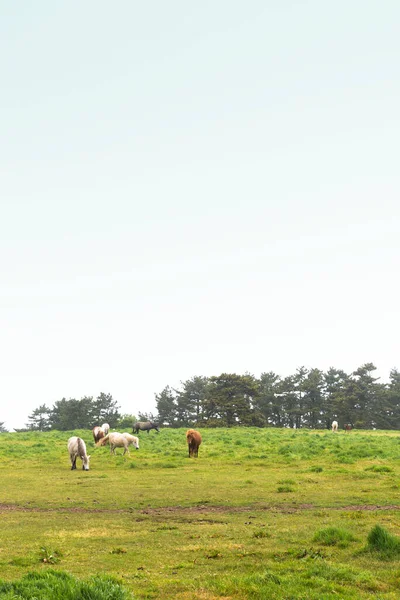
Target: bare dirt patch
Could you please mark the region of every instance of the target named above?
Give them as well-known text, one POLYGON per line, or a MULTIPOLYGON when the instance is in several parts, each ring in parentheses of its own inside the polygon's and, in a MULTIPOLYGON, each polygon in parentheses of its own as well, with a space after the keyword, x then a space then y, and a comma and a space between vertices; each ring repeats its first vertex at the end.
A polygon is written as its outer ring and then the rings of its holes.
POLYGON ((149 507, 145 508, 106 509, 98 508, 68 507, 36 507, 13 504, 0 504, 0 513, 13 511, 22 512, 56 512, 79 513, 120 513, 149 515, 184 514, 193 514, 218 513, 222 514, 243 512, 260 511, 266 511, 284 513, 294 513, 307 510, 325 510, 366 511, 381 511, 400 510, 400 505, 352 505, 329 507, 331 506, 316 506, 312 504, 286 505, 242 506, 238 507, 202 505, 186 507, 180 506, 173 506, 153 508, 149 507))

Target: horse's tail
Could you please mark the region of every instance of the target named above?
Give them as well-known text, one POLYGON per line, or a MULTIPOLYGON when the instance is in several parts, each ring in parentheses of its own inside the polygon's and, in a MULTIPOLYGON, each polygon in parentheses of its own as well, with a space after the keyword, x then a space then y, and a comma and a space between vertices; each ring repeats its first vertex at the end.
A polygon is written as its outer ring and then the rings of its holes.
POLYGON ((99 440, 96 444, 97 447, 107 445, 105 444, 109 443, 109 435, 106 435, 106 436, 99 440))

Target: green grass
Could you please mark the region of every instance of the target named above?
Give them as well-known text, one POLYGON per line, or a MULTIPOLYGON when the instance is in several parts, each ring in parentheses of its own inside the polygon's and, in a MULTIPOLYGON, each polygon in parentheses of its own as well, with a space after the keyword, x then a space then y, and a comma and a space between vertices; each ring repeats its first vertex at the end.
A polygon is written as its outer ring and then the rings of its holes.
POLYGON ((388 559, 400 557, 400 538, 391 534, 383 527, 379 525, 375 525, 368 535, 367 542, 368 540, 367 550, 378 553, 383 559, 388 559))
POLYGON ((330 527, 317 531, 314 536, 313 541, 318 542, 324 545, 330 546, 337 545, 340 547, 346 547, 350 544, 348 543, 357 540, 350 532, 342 528, 336 527, 330 527))
POLYGON ((399 433, 354 431, 349 434, 314 431, 241 428, 201 430, 203 438, 198 459, 188 459, 184 428, 140 435, 140 451, 130 450, 130 456, 111 456, 108 448, 95 448, 89 431, 9 434, 0 434, 0 514, 3 528, 0 544, 0 580, 17 583, 28 574, 67 573, 81 584, 96 576, 111 577, 136 599, 157 598, 191 600, 266 598, 308 600, 375 598, 390 600, 400 597, 400 571, 397 554, 400 457, 399 433), (90 472, 71 471, 66 447, 68 437, 74 433, 82 436, 91 455, 90 472), (371 533, 377 525, 395 539, 393 549, 381 548, 371 533))
POLYGON ((67 573, 50 570, 42 573, 33 572, 23 576, 20 580, 9 582, 0 582, 0 600, 56 600, 129 600, 134 597, 116 581, 111 577, 97 576, 85 581, 81 581, 67 573))

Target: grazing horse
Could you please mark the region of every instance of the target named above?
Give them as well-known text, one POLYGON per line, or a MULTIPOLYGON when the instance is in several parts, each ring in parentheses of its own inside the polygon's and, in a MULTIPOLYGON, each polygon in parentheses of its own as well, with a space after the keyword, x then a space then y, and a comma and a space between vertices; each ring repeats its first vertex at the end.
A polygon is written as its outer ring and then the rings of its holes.
POLYGON ((77 457, 81 458, 82 462, 82 469, 88 472, 89 468, 89 463, 90 455, 87 455, 85 442, 81 438, 74 436, 69 438, 68 443, 68 449, 70 457, 71 465, 71 470, 76 470, 76 461, 77 457))
POLYGON ((102 427, 98 426, 94 426, 92 431, 94 439, 95 444, 96 443, 105 436, 105 433, 102 427))
POLYGON ((346 424, 345 423, 344 428, 346 432, 350 432, 352 429, 352 425, 350 424, 346 424))
POLYGON ((338 423, 335 419, 332 423, 332 432, 337 432, 338 430, 338 423))
POLYGON ((109 433, 110 425, 107 423, 103 423, 103 425, 101 427, 102 431, 103 429, 104 435, 107 435, 109 433))
POLYGON ((149 421, 147 422, 135 422, 133 426, 133 433, 137 433, 140 431, 147 431, 148 434, 151 429, 154 429, 159 433, 158 425, 153 422, 149 421))
POLYGON ((135 436, 128 433, 124 433, 112 432, 98 441, 95 446, 105 446, 108 442, 110 446, 110 453, 115 455, 115 447, 123 447, 124 449, 123 455, 126 453, 130 454, 128 446, 133 445, 137 449, 139 449, 139 439, 135 436))
POLYGON ((189 457, 198 457, 198 450, 202 440, 200 433, 198 431, 191 429, 189 429, 186 433, 186 437, 188 445, 189 455, 189 457))

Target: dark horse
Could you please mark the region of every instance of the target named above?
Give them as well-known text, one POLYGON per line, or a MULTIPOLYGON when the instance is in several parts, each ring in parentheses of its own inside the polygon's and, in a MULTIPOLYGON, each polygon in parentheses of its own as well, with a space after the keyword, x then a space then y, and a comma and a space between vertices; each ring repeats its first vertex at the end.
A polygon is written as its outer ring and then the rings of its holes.
POLYGON ((188 445, 189 455, 189 457, 198 457, 198 450, 202 440, 200 433, 198 431, 191 429, 189 429, 186 433, 186 437, 188 445))
POLYGON ((151 429, 155 429, 157 433, 158 431, 159 433, 158 425, 153 422, 150 421, 146 422, 138 422, 134 423, 133 428, 133 433, 139 433, 139 431, 147 431, 148 434, 151 429))

